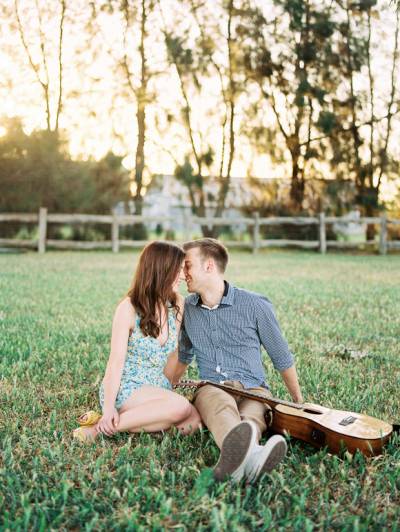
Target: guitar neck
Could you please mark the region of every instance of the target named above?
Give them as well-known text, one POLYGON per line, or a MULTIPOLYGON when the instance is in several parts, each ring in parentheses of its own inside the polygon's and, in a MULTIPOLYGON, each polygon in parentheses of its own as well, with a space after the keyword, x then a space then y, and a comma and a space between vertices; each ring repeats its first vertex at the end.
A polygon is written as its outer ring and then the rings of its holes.
POLYGON ((252 399, 256 401, 268 404, 272 409, 278 405, 283 405, 292 407, 297 409, 301 409, 304 407, 302 405, 272 397, 267 397, 257 393, 243 389, 238 389, 228 385, 227 384, 217 383, 209 381, 181 381, 175 386, 179 387, 190 388, 199 388, 206 385, 211 385, 218 388, 238 396, 252 399))

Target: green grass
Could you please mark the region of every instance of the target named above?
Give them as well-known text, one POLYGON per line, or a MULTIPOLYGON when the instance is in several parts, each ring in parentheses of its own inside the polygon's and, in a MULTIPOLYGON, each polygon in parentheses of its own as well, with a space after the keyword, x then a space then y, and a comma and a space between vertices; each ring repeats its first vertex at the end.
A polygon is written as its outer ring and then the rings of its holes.
MULTIPOLYGON (((207 432, 184 439, 173 433, 160 436, 122 434, 112 439, 102 439, 85 448, 70 439, 77 415, 90 408, 98 408, 97 393, 108 356, 111 322, 115 306, 128 287, 138 254, 126 253, 48 253, 43 256, 32 253, 0 256, 0 530, 98 529, 121 530, 368 530, 400 530, 400 437, 395 437, 381 456, 366 460, 361 454, 340 458, 295 441, 290 442, 287 459, 267 479, 253 487, 213 483, 210 469, 217 460, 218 450, 207 432)), ((367 413, 388 421, 400 420, 400 256, 358 256, 281 251, 261 253, 255 257, 246 253, 233 253, 227 277, 237 285, 266 294, 273 301, 283 330, 295 355, 305 400, 328 406, 367 413), (356 361, 350 357, 352 349, 369 355, 356 361)), ((288 399, 284 385, 265 354, 266 373, 275 395, 288 399)))

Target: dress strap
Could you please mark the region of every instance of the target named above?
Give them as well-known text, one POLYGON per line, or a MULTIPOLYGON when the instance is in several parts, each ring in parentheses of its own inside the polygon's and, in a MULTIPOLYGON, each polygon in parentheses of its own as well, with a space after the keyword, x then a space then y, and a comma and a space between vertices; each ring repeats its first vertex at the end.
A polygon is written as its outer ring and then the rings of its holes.
POLYGON ((135 330, 136 334, 141 334, 143 337, 143 333, 140 327, 141 317, 140 315, 137 315, 135 321, 135 330))
POLYGON ((172 331, 173 335, 175 335, 177 330, 176 327, 176 318, 175 314, 174 309, 175 308, 171 307, 169 309, 169 316, 168 320, 170 335, 172 331))

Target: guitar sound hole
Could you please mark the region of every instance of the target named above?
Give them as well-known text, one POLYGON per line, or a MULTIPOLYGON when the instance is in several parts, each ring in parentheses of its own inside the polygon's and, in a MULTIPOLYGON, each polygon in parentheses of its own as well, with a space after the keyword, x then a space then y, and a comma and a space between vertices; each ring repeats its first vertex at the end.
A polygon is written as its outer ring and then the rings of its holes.
POLYGON ((302 410, 306 413, 322 415, 323 413, 323 412, 315 410, 308 408, 306 408, 302 410))

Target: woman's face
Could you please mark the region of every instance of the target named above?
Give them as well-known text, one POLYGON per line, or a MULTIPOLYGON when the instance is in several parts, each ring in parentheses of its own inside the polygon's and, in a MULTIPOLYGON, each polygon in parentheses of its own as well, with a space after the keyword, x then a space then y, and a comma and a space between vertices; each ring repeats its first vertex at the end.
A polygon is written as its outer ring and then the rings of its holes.
POLYGON ((183 260, 178 274, 173 284, 172 289, 174 292, 178 292, 180 283, 183 280, 185 280, 184 267, 184 262, 183 260))

